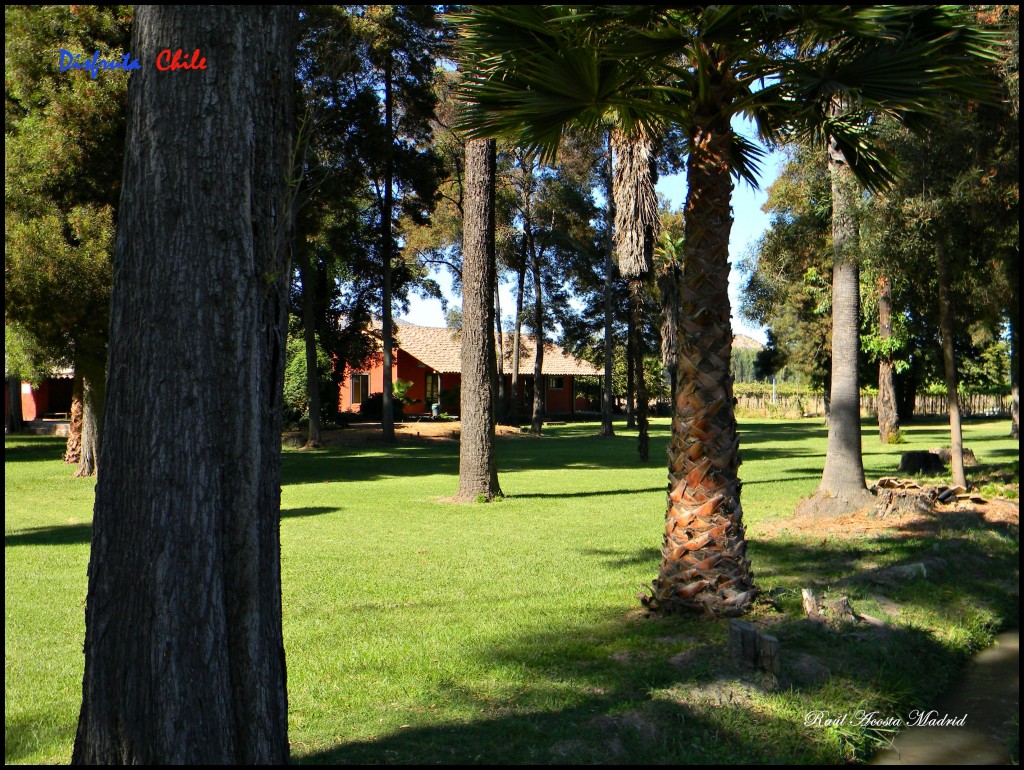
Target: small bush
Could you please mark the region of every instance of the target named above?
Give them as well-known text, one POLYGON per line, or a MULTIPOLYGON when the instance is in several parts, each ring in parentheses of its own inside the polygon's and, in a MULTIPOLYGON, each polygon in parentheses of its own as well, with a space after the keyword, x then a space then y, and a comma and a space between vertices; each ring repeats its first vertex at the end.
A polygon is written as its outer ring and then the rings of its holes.
POLYGON ((891 445, 897 445, 906 443, 906 440, 901 430, 897 430, 889 433, 885 439, 885 443, 891 445))
POLYGON ((360 406, 360 415, 365 419, 374 421, 378 421, 382 419, 383 409, 383 392, 377 392, 364 399, 360 406))

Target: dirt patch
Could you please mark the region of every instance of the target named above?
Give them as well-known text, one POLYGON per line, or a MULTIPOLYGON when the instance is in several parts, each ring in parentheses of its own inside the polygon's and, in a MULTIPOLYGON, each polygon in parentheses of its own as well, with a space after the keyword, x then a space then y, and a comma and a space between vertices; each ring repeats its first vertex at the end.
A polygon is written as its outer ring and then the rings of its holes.
MULTIPOLYGON (((396 423, 395 429, 397 443, 410 443, 441 441, 458 442, 462 424, 458 421, 425 421, 396 423)), ((357 423, 345 429, 324 431, 322 435, 322 445, 366 445, 383 444, 381 427, 379 423, 357 423)), ((289 431, 283 435, 284 445, 301 447, 305 442, 307 434, 303 431, 289 431)), ((519 436, 529 436, 515 426, 497 425, 495 434, 500 437, 519 436)))
POLYGON ((947 505, 932 499, 927 507, 911 505, 891 506, 887 515, 879 518, 879 507, 874 505, 863 508, 851 514, 837 517, 805 516, 795 515, 759 525, 757 529, 757 536, 772 537, 786 533, 807 536, 851 538, 883 534, 890 537, 919 537, 937 533, 941 530, 962 529, 985 525, 1014 529, 1019 526, 1019 500, 995 498, 979 502, 980 498, 964 501, 955 500, 947 505))

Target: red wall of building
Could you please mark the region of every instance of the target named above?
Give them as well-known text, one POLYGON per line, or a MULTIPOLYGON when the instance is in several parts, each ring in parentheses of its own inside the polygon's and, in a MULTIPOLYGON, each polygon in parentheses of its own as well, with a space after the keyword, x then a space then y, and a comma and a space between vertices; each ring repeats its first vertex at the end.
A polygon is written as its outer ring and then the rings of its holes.
MULTIPOLYGON (((407 393, 414 402, 403 407, 403 414, 421 414, 430 412, 431 404, 426 402, 426 381, 428 377, 438 377, 435 371, 404 351, 398 349, 393 366, 393 379, 412 381, 413 385, 407 393)), ((352 404, 351 383, 351 374, 369 374, 369 396, 383 391, 383 361, 381 355, 377 355, 364 369, 347 370, 339 390, 339 412, 359 412, 359 404, 352 404)), ((546 389, 546 413, 551 414, 568 414, 573 412, 573 376, 564 376, 562 389, 546 389)), ((461 375, 448 373, 441 376, 441 397, 447 411, 458 412, 458 406, 454 407, 444 395, 460 387, 461 375)), ((520 375, 519 410, 521 414, 528 413, 532 407, 532 400, 526 397, 528 393, 533 391, 526 386, 532 386, 532 375, 520 375)), ((585 399, 577 398, 576 409, 585 409, 587 404, 585 399)), ((507 390, 511 388, 511 374, 507 374, 505 378, 507 390)))

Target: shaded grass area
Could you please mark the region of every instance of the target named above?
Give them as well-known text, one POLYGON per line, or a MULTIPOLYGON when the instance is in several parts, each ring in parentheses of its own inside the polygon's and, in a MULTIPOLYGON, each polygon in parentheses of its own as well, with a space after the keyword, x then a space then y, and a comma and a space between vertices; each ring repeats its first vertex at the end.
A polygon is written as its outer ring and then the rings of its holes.
MULTIPOLYGON (((601 440, 593 423, 549 427, 546 438, 512 438, 499 442, 498 458, 505 501, 488 506, 446 503, 457 487, 458 446, 453 442, 285 451, 282 502, 282 562, 292 755, 305 762, 561 762, 808 762, 837 763, 866 756, 885 733, 804 725, 806 712, 865 708, 901 714, 934 698, 954 676, 965 656, 986 644, 997 627, 1016 624, 1018 533, 967 516, 938 530, 855 540, 760 536, 759 525, 790 515, 798 499, 814 491, 823 465, 826 433, 819 421, 747 421, 741 424, 743 501, 756 579, 776 603, 759 603, 752 619, 771 628, 783 645, 783 670, 778 678, 733 668, 725 651, 726 623, 689 618, 647 619, 635 596, 657 573, 667 477, 658 447, 668 442, 668 422, 656 420, 652 432, 652 462, 645 466, 636 459, 634 433, 601 440), (882 630, 816 628, 800 619, 799 588, 810 585, 829 595, 848 595, 857 610, 888 621, 882 630), (885 569, 930 558, 939 565, 924 579, 892 581, 885 569)), ((59 458, 64 442, 39 437, 7 439, 5 457, 5 761, 67 762, 81 693, 83 617, 93 482, 72 479, 59 458)), ((865 462, 869 476, 895 473, 899 452, 949 443, 945 426, 938 422, 908 427, 906 445, 883 446, 865 421, 865 462)), ((989 473, 1009 469, 1018 455, 1003 422, 967 423, 965 439, 989 473)))

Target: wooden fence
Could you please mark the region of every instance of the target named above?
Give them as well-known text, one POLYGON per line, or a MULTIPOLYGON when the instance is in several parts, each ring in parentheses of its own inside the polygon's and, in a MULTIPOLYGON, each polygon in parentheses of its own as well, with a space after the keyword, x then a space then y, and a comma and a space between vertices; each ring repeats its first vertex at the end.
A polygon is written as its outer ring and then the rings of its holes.
MULTIPOLYGON (((737 411, 742 416, 774 416, 783 417, 820 416, 824 414, 823 393, 778 394, 773 398, 770 392, 737 395, 737 411)), ((989 417, 1010 418, 1011 395, 974 393, 961 396, 960 405, 962 417, 989 417)), ((943 416, 948 414, 946 395, 918 394, 915 403, 915 416, 943 416)), ((862 392, 860 404, 862 417, 877 415, 876 395, 862 392)))

